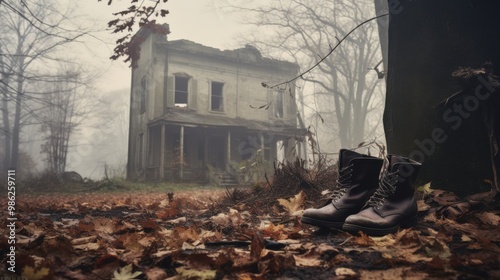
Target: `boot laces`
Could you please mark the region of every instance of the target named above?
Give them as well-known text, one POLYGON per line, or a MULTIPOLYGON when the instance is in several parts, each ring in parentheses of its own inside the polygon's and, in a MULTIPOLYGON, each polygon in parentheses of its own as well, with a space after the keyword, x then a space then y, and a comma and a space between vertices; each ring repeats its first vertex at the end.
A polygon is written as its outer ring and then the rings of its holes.
POLYGON ((351 164, 339 170, 339 176, 336 182, 336 187, 333 191, 331 198, 333 201, 337 201, 343 196, 344 196, 347 191, 347 189, 350 185, 352 176, 353 168, 352 170, 353 164, 351 164))
POLYGON ((398 178, 399 170, 393 172, 387 172, 383 178, 380 182, 378 188, 374 194, 367 203, 368 206, 379 207, 383 206, 388 198, 393 195, 396 189, 396 183, 398 182, 398 178))

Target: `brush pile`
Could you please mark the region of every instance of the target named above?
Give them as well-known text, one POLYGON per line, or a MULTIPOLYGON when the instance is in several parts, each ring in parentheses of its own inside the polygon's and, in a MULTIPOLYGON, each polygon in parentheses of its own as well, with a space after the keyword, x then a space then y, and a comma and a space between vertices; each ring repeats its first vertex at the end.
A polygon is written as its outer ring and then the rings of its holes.
POLYGON ((274 175, 270 178, 266 177, 266 181, 257 185, 250 189, 234 188, 236 189, 226 190, 226 196, 222 203, 223 205, 227 204, 242 203, 249 205, 256 205, 263 210, 268 210, 277 204, 277 199, 292 197, 302 191, 306 194, 306 206, 319 206, 326 197, 322 194, 324 191, 333 189, 336 183, 338 173, 336 164, 331 164, 326 160, 321 160, 316 163, 310 168, 306 168, 306 161, 302 159, 298 158, 293 162, 281 162, 274 165, 274 175))

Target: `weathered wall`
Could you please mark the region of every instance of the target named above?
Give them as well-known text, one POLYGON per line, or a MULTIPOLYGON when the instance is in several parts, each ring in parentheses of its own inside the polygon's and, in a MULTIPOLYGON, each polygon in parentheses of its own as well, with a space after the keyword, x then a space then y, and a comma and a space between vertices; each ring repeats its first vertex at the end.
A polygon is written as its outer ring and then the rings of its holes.
MULTIPOLYGON (((279 73, 276 69, 260 67, 249 64, 241 64, 215 57, 209 57, 204 55, 190 53, 184 54, 177 51, 170 51, 168 55, 169 66, 168 69, 168 76, 172 78, 175 73, 186 73, 196 81, 196 92, 189 93, 196 96, 196 110, 199 114, 216 115, 222 115, 231 118, 239 117, 245 119, 265 121, 274 120, 274 104, 270 106, 270 110, 256 109, 250 107, 257 107, 268 104, 272 99, 272 91, 262 87, 261 82, 267 82, 270 84, 282 82, 293 77, 292 71, 286 75, 279 73), (212 81, 224 83, 224 112, 215 112, 210 110, 210 86, 212 81)), ((288 91, 284 95, 284 119, 295 127, 296 110, 291 96, 288 91)), ((166 98, 173 98, 173 85, 167 85, 168 91, 166 98)))
POLYGON ((146 125, 148 121, 152 119, 154 110, 151 110, 154 106, 155 101, 152 92, 154 92, 154 79, 153 70, 154 64, 152 63, 153 43, 152 37, 148 36, 142 44, 140 57, 137 68, 132 68, 130 113, 129 126, 129 146, 127 170, 127 178, 132 179, 141 179, 144 174, 144 170, 147 164, 146 159, 148 138, 146 125), (146 109, 145 113, 140 113, 141 86, 141 82, 144 77, 148 80, 148 90, 146 94, 146 109), (139 135, 143 133, 142 147, 139 147, 139 135), (137 158, 142 154, 142 159, 137 158), (138 151, 142 148, 142 152, 138 151))

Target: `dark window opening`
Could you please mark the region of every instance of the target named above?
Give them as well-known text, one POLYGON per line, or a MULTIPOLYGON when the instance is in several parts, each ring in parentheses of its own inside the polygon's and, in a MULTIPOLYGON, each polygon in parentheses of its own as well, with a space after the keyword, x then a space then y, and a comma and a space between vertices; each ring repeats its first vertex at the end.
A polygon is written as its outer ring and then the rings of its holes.
POLYGON ((223 105, 223 88, 224 84, 219 82, 212 82, 211 85, 211 110, 214 111, 218 111, 222 112, 224 110, 223 105))
POLYGON ((187 106, 188 100, 188 87, 189 77, 175 76, 175 106, 180 106, 182 107, 187 106))

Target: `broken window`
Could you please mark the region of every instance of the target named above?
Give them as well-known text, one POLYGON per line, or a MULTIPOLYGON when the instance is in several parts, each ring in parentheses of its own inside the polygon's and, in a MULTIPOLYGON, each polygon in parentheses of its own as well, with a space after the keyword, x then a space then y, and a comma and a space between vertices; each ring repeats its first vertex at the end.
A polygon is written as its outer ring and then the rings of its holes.
POLYGON ((188 89, 189 77, 179 76, 175 76, 175 106, 183 107, 187 106, 188 100, 188 89))
POLYGON ((284 91, 280 90, 280 91, 275 92, 274 105, 275 103, 275 117, 278 118, 283 118, 284 114, 284 91))
POLYGON ((143 77, 143 78, 141 81, 140 101, 140 113, 144 113, 146 109, 146 98, 148 87, 147 81, 147 77, 143 77))
POLYGON ((224 83, 216 82, 212 82, 211 85, 211 109, 212 111, 216 111, 223 112, 224 108, 223 107, 223 89, 224 83))

